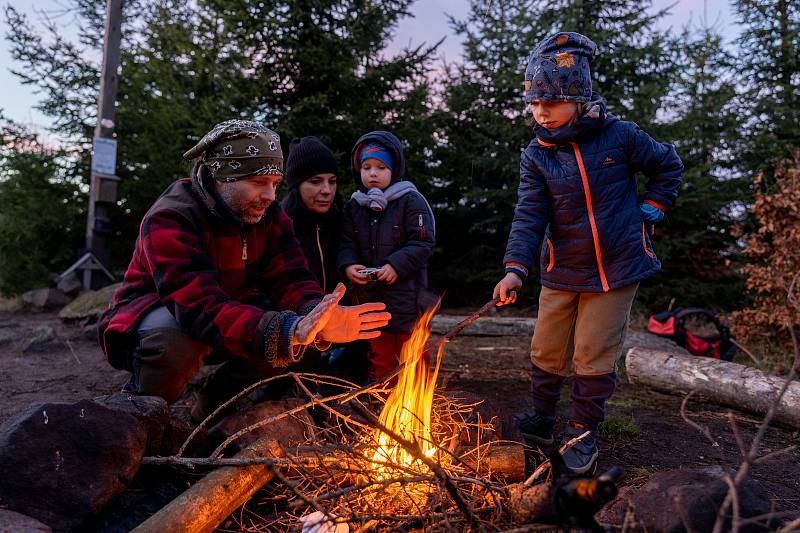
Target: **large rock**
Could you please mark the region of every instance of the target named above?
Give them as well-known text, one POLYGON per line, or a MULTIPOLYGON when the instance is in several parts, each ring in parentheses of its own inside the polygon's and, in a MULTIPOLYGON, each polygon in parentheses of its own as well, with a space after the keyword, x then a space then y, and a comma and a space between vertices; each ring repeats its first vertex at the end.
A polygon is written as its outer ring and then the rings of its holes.
POLYGON ((80 321, 95 322, 111 303, 114 293, 121 285, 121 283, 116 283, 108 286, 96 291, 88 291, 80 295, 74 300, 63 308, 59 313, 59 318, 65 321, 80 321))
MULTIPOLYGON (((272 422, 247 433, 234 442, 241 449, 254 442, 263 436, 270 436, 275 439, 285 448, 293 448, 315 438, 315 427, 312 419, 307 411, 303 410, 291 415, 272 422)), ((255 405, 245 411, 228 416, 212 428, 211 432, 213 438, 228 437, 249 426, 279 415, 300 406, 306 402, 298 398, 288 398, 283 400, 273 401, 266 401, 255 405)))
MULTIPOLYGON (((167 426, 165 429, 160 449, 157 455, 164 456, 170 456, 175 455, 194 431, 194 427, 178 416, 173 410, 167 426)), ((183 455, 187 457, 206 457, 213 451, 216 446, 209 438, 209 431, 203 427, 192 439, 183 455)))
POLYGON ((13 511, 0 509, 0 533, 51 533, 52 529, 46 525, 35 519, 30 517, 13 511))
POLYGON ((40 326, 29 332, 29 333, 22 341, 21 351, 26 352, 38 352, 45 351, 51 348, 54 343, 58 341, 58 337, 54 329, 49 326, 40 326))
POLYGON ((51 309, 64 306, 71 302, 71 298, 56 288, 42 288, 32 290, 25 293, 22 296, 23 301, 34 308, 41 310, 51 309))
POLYGON ((0 321, 0 346, 7 344, 15 344, 25 339, 28 334, 28 330, 20 325, 19 323, 7 320, 0 321))
POLYGON ((74 297, 80 292, 83 287, 82 282, 76 271, 73 271, 65 276, 58 278, 56 287, 65 294, 74 297))
POLYGON ((67 531, 75 528, 88 517, 98 512, 123 491, 138 470, 147 439, 147 432, 144 424, 131 415, 110 409, 90 400, 83 400, 76 403, 48 403, 36 404, 13 416, 0 425, 0 506, 37 518, 57 531, 67 531))
MULTIPOLYGON (((718 511, 729 489, 723 478, 727 475, 734 476, 734 470, 716 466, 702 468, 666 471, 655 474, 646 485, 640 488, 622 492, 616 501, 597 517, 600 522, 622 525, 627 509, 632 508, 634 523, 628 531, 655 531, 667 533, 676 533, 688 531, 712 531, 718 511)), ((770 512, 771 506, 768 495, 762 486, 752 478, 746 478, 739 488, 737 496, 740 518, 746 518, 764 515, 770 512)), ((763 527, 756 524, 746 524, 739 529, 743 532, 765 531, 763 527)), ((728 520, 725 531, 730 530, 730 520, 728 520)))
POLYGON ((117 412, 125 413, 133 416, 144 424, 147 430, 147 443, 145 451, 145 455, 156 455, 160 451, 165 430, 170 418, 170 411, 167 402, 162 398, 154 396, 139 396, 124 392, 119 392, 106 396, 96 397, 94 401, 117 412))

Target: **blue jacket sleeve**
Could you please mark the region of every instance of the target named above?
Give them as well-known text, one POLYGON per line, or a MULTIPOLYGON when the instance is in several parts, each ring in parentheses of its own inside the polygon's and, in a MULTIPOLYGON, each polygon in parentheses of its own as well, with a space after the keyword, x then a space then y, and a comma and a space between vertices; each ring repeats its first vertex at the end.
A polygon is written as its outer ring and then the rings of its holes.
POLYGON ((547 226, 551 217, 551 202, 550 193, 544 178, 530 159, 526 151, 522 155, 520 166, 520 182, 518 192, 518 199, 504 258, 504 264, 506 272, 514 272, 524 279, 529 273, 534 264, 547 226))
POLYGON ((629 153, 629 162, 633 171, 641 171, 647 177, 647 181, 642 199, 665 211, 673 205, 677 197, 682 177, 683 165, 673 145, 656 141, 637 126, 632 126, 628 145, 629 153))
POLYGON ((337 259, 337 269, 341 271, 352 264, 360 264, 358 247, 355 236, 354 223, 351 203, 347 202, 343 211, 341 239, 337 259))
POLYGON ((403 246, 386 257, 386 261, 397 271, 399 278, 409 278, 426 266, 435 246, 434 223, 431 212, 425 199, 418 193, 411 192, 406 195, 407 199, 403 215, 405 233, 407 237, 403 246))

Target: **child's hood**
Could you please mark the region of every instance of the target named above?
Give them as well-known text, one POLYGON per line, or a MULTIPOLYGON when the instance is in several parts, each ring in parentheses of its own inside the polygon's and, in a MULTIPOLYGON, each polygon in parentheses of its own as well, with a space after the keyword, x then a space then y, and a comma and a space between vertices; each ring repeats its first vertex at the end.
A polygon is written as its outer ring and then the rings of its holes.
POLYGON ((358 189, 364 191, 365 189, 361 181, 360 172, 361 165, 358 157, 363 146, 371 142, 376 142, 382 145, 391 153, 393 164, 391 184, 402 180, 405 172, 405 160, 404 153, 401 141, 392 132, 378 130, 370 132, 361 136, 356 142, 351 154, 351 165, 355 183, 358 189))

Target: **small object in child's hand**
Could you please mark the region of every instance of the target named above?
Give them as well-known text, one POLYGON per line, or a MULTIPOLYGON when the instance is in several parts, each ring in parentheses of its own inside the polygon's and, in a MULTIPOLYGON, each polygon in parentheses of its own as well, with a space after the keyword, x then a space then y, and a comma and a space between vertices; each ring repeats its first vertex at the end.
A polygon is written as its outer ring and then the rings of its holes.
POLYGON ((378 281, 378 273, 382 270, 379 268, 365 268, 357 271, 357 273, 361 275, 366 276, 369 280, 374 281, 378 281))

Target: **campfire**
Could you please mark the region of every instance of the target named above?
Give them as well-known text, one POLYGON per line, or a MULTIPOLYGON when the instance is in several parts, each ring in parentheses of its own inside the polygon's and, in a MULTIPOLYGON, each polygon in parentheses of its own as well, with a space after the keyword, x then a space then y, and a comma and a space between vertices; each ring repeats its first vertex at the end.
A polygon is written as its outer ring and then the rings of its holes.
MULTIPOLYGON (((403 364, 397 379, 397 384, 392 390, 380 414, 379 424, 418 446, 420 452, 428 459, 436 454, 437 448, 431 435, 431 415, 435 386, 442 354, 440 347, 435 369, 430 373, 425 348, 430 334, 429 323, 436 310, 435 308, 422 315, 418 321, 408 342, 402 347, 400 360, 403 364)), ((387 478, 392 475, 393 466, 426 473, 428 468, 382 429, 376 429, 377 446, 373 454, 371 446, 367 446, 367 457, 371 456, 378 476, 387 478)))
MULTIPOLYGON (((208 509, 216 509, 216 524, 228 517, 223 529, 245 531, 376 531, 420 529, 426 531, 479 531, 512 524, 516 497, 527 510, 547 507, 552 498, 548 490, 531 493, 521 484, 505 485, 525 478, 525 452, 521 444, 498 440, 494 419, 483 420, 478 401, 437 393, 435 387, 447 340, 489 309, 491 302, 435 343, 429 342, 430 323, 437 309, 428 310, 418 319, 409 341, 402 347, 400 366, 384 383, 363 387, 329 376, 294 373, 265 380, 246 389, 228 403, 275 379, 291 379, 308 399, 297 406, 261 420, 229 436, 207 459, 191 459, 182 456, 193 434, 174 458, 146 458, 145 464, 230 465, 230 477, 216 475, 208 489, 194 486, 178 500, 149 520, 139 531, 158 531, 180 524, 181 530, 194 531, 186 515, 189 501, 198 508, 203 524, 209 524, 208 509), (306 443, 281 447, 264 428, 277 432, 276 424, 299 421, 305 427, 306 443), (232 443, 260 429, 262 438, 231 459, 224 455, 232 443), (313 391, 321 389, 338 391, 324 398, 313 391), (230 493, 244 494, 240 501, 227 500, 230 493), (437 351, 432 368, 427 353, 437 351), (242 477, 243 466, 253 469, 242 477)), ((537 473, 538 483, 548 481, 537 473)))

